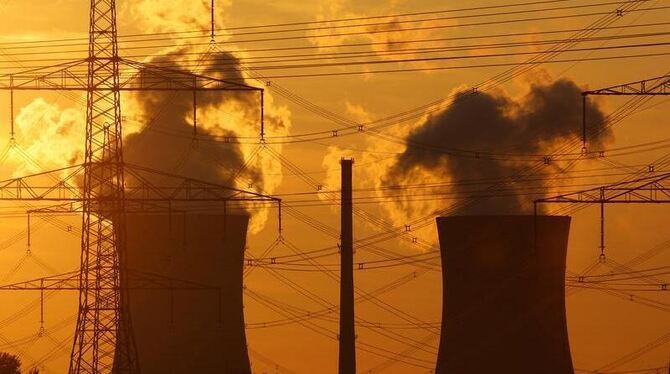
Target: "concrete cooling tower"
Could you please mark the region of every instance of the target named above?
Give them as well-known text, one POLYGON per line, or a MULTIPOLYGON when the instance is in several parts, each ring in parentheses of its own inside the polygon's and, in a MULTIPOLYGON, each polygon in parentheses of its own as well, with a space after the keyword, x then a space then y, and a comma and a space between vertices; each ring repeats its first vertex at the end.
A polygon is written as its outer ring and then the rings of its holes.
POLYGON ((246 342, 243 308, 243 265, 248 217, 211 214, 148 214, 127 214, 127 269, 156 274, 164 277, 220 287, 222 304, 219 303, 219 290, 180 290, 130 289, 129 294, 130 313, 142 374, 187 374, 200 373, 251 374, 246 342))
POLYGON ((565 265, 570 222, 570 217, 532 216, 458 216, 437 218, 443 273, 443 298, 441 338, 436 369, 436 374, 563 374, 574 373, 568 341, 565 307, 565 265))

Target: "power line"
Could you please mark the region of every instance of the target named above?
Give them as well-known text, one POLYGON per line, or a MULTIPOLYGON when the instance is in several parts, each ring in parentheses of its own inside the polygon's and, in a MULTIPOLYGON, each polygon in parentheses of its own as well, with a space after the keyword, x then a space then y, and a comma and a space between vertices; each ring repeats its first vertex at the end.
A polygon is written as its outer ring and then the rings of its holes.
MULTIPOLYGON (((271 28, 278 28, 292 26, 320 25, 325 24, 383 19, 392 19, 383 23, 367 23, 351 25, 337 25, 325 27, 322 29, 335 29, 345 27, 363 27, 385 25, 393 23, 420 22, 427 20, 395 20, 399 18, 452 13, 458 12, 522 7, 523 6, 545 5, 553 3, 560 3, 571 2, 577 0, 550 0, 546 1, 539 1, 476 7, 408 13, 403 13, 387 15, 355 17, 315 21, 310 21, 247 26, 232 26, 214 31, 228 31, 271 28)), ((480 14, 428 19, 431 21, 446 19, 455 19, 510 14, 555 10, 564 10, 611 5, 618 5, 630 3, 648 2, 652 0, 628 0, 626 1, 615 1, 593 4, 584 4, 554 8, 544 8, 521 11, 517 10, 512 12, 480 14)), ((117 36, 122 44, 127 39, 140 39, 137 41, 147 41, 143 37, 154 36, 163 36, 167 38, 155 39, 149 41, 164 40, 174 40, 174 35, 200 34, 194 38, 210 37, 211 30, 194 30, 190 31, 166 32, 131 34, 117 36)), ((89 37, 79 37, 77 38, 66 38, 46 40, 37 40, 6 42, 0 43, 0 47, 6 46, 73 41, 87 41, 89 37)), ((300 28, 289 30, 272 30, 258 33, 263 33, 307 31, 314 31, 314 28, 300 28)), ((235 36, 241 34, 229 34, 226 36, 235 36)))
MULTIPOLYGON (((476 44, 447 46, 438 46, 406 48, 394 48, 388 51, 362 51, 328 52, 293 54, 285 54, 244 57, 228 57, 224 55, 213 55, 204 59, 200 58, 182 58, 193 54, 200 55, 200 53, 192 52, 180 53, 178 58, 162 59, 151 63, 159 66, 168 65, 175 67, 189 66, 185 63, 197 62, 201 63, 205 62, 214 63, 213 66, 236 66, 241 63, 250 66, 257 64, 275 62, 275 60, 283 60, 279 62, 291 62, 321 60, 331 60, 370 57, 378 57, 446 52, 466 52, 484 49, 508 49, 540 46, 567 42, 567 39, 545 39, 547 40, 515 41, 499 43, 476 44)), ((641 33, 585 38, 580 41, 584 43, 628 39, 660 37, 670 35, 670 31, 658 31, 641 33)), ((23 68, 34 67, 43 67, 43 65, 23 65, 28 62, 38 62, 65 61, 61 59, 31 59, 23 60, 12 59, 1 61, 0 63, 21 63, 23 68)), ((402 41, 404 45, 411 41, 402 41)), ((143 55, 148 57, 153 55, 143 55)))
MULTIPOLYGON (((533 36, 548 35, 575 32, 582 29, 556 29, 551 30, 524 32, 504 33, 450 37, 412 39, 392 40, 381 42, 347 43, 324 45, 293 46, 264 48, 256 48, 240 49, 239 52, 251 53, 256 52, 288 51, 293 50, 313 50, 336 49, 380 46, 378 45, 387 46, 441 42, 468 40, 488 39, 533 36)), ((603 27, 599 29, 600 31, 611 30, 620 30, 634 28, 640 28, 664 26, 670 25, 670 22, 656 22, 652 23, 603 27)), ((69 61, 69 58, 43 58, 41 59, 22 59, 20 63, 39 62, 69 61)), ((147 58, 164 56, 161 54, 138 54, 134 55, 125 55, 129 58, 147 58)), ((202 52, 191 52, 185 51, 180 53, 181 56, 186 56, 195 55, 200 56, 202 52)), ((148 46, 145 48, 155 48, 170 47, 174 46, 174 44, 161 46, 148 46)), ((15 59, 0 61, 2 63, 19 62, 15 59)), ((516 44, 531 43, 523 39, 516 44)), ((70 51, 56 51, 59 53, 73 53, 70 51)), ((304 55, 318 55, 319 53, 303 54, 304 55)), ((348 53, 363 53, 361 51, 348 53)), ((246 58, 240 58, 243 62, 246 58)), ((187 44, 191 46, 197 46, 192 44, 187 44)), ((393 48, 396 51, 401 49, 393 48)), ((481 47, 488 45, 482 44, 481 47)), ((275 57, 271 55, 267 57, 275 57)), ((255 59, 259 57, 252 57, 255 59)))
MULTIPOLYGON (((341 33, 306 35, 265 38, 236 40, 232 41, 219 42, 218 45, 249 43, 286 41, 305 40, 310 40, 324 38, 378 34, 395 33, 402 33, 425 30, 432 30, 452 28, 459 28, 481 26, 485 26, 531 22, 536 21, 561 20, 596 16, 601 15, 613 15, 618 14, 614 11, 608 11, 604 12, 596 12, 551 16, 518 18, 510 20, 488 21, 484 22, 466 23, 413 27, 396 30, 380 29, 341 33)), ((54 44, 56 45, 34 46, 25 46, 5 47, 4 49, 10 50, 23 49, 48 48, 78 46, 82 44, 54 44)), ((153 46, 142 46, 124 47, 122 42, 119 49, 126 50, 174 47, 176 44, 153 46)), ((652 7, 635 9, 627 9, 625 13, 670 9, 670 6, 656 6, 652 7)), ((86 50, 74 50, 62 51, 56 50, 47 52, 50 53, 86 53, 86 50)), ((649 0, 632 0, 622 4, 636 4, 651 1, 649 0)), ((43 53, 48 53, 46 52, 30 52, 11 55, 26 55, 43 53)), ((209 45, 209 43, 196 44, 195 45, 209 45)), ((621 5, 621 2, 614 2, 621 5)), ((160 41, 158 39, 151 41, 160 41)))

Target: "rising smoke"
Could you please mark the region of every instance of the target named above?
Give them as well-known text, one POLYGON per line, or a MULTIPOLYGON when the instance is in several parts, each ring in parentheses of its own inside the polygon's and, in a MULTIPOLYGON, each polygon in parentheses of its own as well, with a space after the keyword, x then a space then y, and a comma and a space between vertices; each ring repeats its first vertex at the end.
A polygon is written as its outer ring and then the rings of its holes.
MULTIPOLYGON (((491 198, 476 204, 467 203, 468 197, 486 189, 483 184, 461 183, 495 179, 505 179, 522 174, 532 165, 537 163, 538 158, 532 159, 501 155, 491 157, 462 152, 462 150, 477 151, 484 155, 491 151, 510 155, 528 154, 539 155, 548 154, 558 145, 568 140, 579 140, 582 133, 582 98, 580 88, 570 80, 562 79, 549 84, 532 84, 529 92, 520 102, 502 94, 461 92, 447 109, 429 118, 407 136, 408 147, 397 158, 382 180, 384 185, 393 185, 415 183, 417 175, 428 174, 442 180, 447 179, 456 182, 451 191, 457 197, 452 214, 518 214, 532 211, 532 201, 537 197, 525 194, 523 188, 530 186, 527 182, 505 184, 505 196, 491 198)), ((597 147, 611 137, 603 114, 596 103, 589 100, 586 108, 591 136, 590 145, 597 147)), ((548 182, 545 169, 540 172, 536 186, 546 187, 548 182)))
MULTIPOLYGON (((257 152, 259 131, 259 112, 260 104, 258 94, 229 93, 198 94, 198 141, 194 143, 189 135, 192 130, 192 95, 155 94, 142 96, 134 95, 124 107, 127 112, 140 118, 137 122, 144 126, 133 134, 127 133, 125 160, 132 162, 146 156, 141 164, 151 167, 247 190, 272 195, 283 180, 281 164, 266 152, 257 152), (230 136, 249 140, 239 144, 225 142, 230 136), (175 138, 172 130, 182 136, 175 138), (231 181, 234 174, 237 178, 231 181)), ((207 0, 135 0, 120 5, 122 14, 144 32, 170 33, 175 32, 191 32, 195 30, 210 30, 211 2, 207 0)), ((232 43, 226 43, 226 52, 219 52, 221 47, 211 46, 205 52, 201 46, 191 44, 186 39, 174 41, 181 46, 161 51, 162 56, 145 62, 161 64, 165 60, 180 60, 183 70, 224 79, 239 79, 242 68, 237 57, 247 57, 244 52, 236 50, 232 43)), ((265 129, 269 136, 287 135, 290 130, 291 114, 287 107, 275 104, 272 95, 265 92, 265 129)), ((230 39, 233 32, 225 30, 225 20, 229 17, 231 1, 217 1, 215 8, 216 43, 230 39)), ((263 228, 269 214, 269 209, 254 209, 250 224, 250 232, 257 232, 263 228)), ((282 145, 272 147, 276 153, 282 153, 282 145)), ((259 85, 249 80, 246 84, 259 85)))
MULTIPOLYGON (((198 94, 198 131, 196 140, 192 137, 193 110, 192 93, 156 92, 138 92, 122 94, 122 104, 124 140, 124 160, 128 163, 237 188, 272 195, 281 183, 283 178, 281 164, 269 155, 257 151, 260 120, 260 98, 258 93, 219 92, 198 94), (249 139, 248 143, 234 143, 239 138, 249 139)), ((10 154, 13 176, 20 176, 73 165, 83 162, 84 150, 85 109, 81 108, 63 108, 40 97, 20 110, 16 119, 16 138, 25 154, 10 154)), ((120 3, 123 19, 132 19, 131 23, 144 32, 169 33, 208 29, 210 20, 210 2, 186 0, 137 0, 120 3)), ((177 46, 162 50, 159 56, 143 61, 158 65, 180 66, 184 72, 194 71, 202 75, 242 82, 240 63, 236 56, 245 57, 243 52, 233 50, 223 51, 210 49, 206 53, 201 46, 183 42, 177 46)), ((265 129, 268 136, 285 136, 290 131, 291 114, 287 107, 275 104, 272 95, 265 92, 265 129)), ((263 228, 270 210, 257 208, 251 218, 249 232, 257 232, 263 228)), ((221 22, 228 7, 227 2, 217 2, 217 28, 220 32, 224 26, 221 22)), ((221 31, 216 40, 224 40, 231 35, 221 31)), ((275 153, 282 153, 282 145, 273 145, 275 153)), ((132 182, 132 176, 126 176, 127 182, 132 182)))
MULTIPOLYGON (((222 139, 235 139, 238 134, 217 121, 222 117, 203 115, 217 112, 235 116, 240 120, 239 127, 247 126, 256 127, 260 126, 260 102, 257 92, 197 92, 198 123, 196 136, 194 137, 193 111, 194 107, 192 92, 182 93, 159 91, 136 93, 132 98, 136 110, 143 117, 144 127, 138 132, 127 136, 124 145, 125 151, 124 157, 126 162, 144 166, 162 171, 173 172, 194 178, 235 188, 234 177, 262 190, 263 179, 261 173, 253 168, 244 168, 245 158, 239 144, 227 142, 222 139), (226 111, 232 105, 243 112, 233 114, 226 111)), ((243 82, 239 69, 238 60, 231 54, 224 52, 218 52, 209 55, 202 66, 202 74, 234 82, 243 82), (214 61, 227 61, 231 68, 216 69, 214 61)), ((154 59, 149 63, 159 66, 181 59, 187 58, 189 49, 181 48, 154 59)))
MULTIPOLYGON (((179 93, 165 91, 132 94, 124 107, 141 125, 138 131, 127 134, 124 141, 124 158, 126 162, 244 190, 272 195, 282 180, 281 165, 267 153, 257 152, 260 127, 260 93, 256 91, 197 92, 197 136, 193 138, 193 96, 191 92, 179 93)), ((243 69, 236 55, 231 52, 211 50, 205 54, 194 46, 185 45, 165 52, 146 62, 159 66, 182 66, 181 70, 236 83, 245 83, 241 73, 243 69)), ((272 97, 265 93, 265 128, 267 133, 273 136, 286 135, 290 128, 290 112, 284 107, 274 104, 272 97)), ((256 232, 263 228, 269 213, 268 209, 256 208, 251 218, 249 232, 256 232)), ((281 153, 282 146, 274 146, 275 152, 281 153)))

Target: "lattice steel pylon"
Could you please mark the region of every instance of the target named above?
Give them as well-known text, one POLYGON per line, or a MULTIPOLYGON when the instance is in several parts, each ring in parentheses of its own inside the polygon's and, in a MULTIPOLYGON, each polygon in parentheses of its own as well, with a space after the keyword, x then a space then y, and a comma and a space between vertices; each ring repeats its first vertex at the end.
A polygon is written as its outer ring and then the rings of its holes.
POLYGON ((126 302, 127 290, 120 287, 125 249, 126 229, 120 95, 119 86, 120 82, 115 0, 91 0, 90 9, 87 106, 86 110, 85 169, 83 188, 83 201, 79 309, 69 370, 70 374, 89 373, 139 373, 139 366, 126 302))
POLYGON ((666 96, 670 96, 670 73, 664 75, 637 81, 625 83, 607 87, 582 92, 582 107, 583 111, 582 116, 582 135, 583 149, 586 150, 587 136, 587 100, 588 96, 638 96, 636 97, 666 96))
MULTIPOLYGON (((260 205, 267 203, 278 204, 279 230, 281 230, 281 199, 267 195, 124 163, 120 95, 121 91, 144 92, 148 91, 193 92, 195 110, 195 92, 237 91, 260 94, 260 140, 263 135, 263 89, 247 85, 242 81, 228 80, 120 58, 118 49, 115 0, 90 0, 89 56, 85 59, 7 74, 0 75, 0 91, 39 90, 87 92, 87 102, 85 152, 84 163, 0 182, 0 201, 28 201, 53 202, 58 204, 38 210, 44 214, 70 212, 82 213, 81 265, 76 280, 68 278, 69 283, 78 282, 79 299, 78 316, 69 369, 70 374, 140 373, 140 369, 133 337, 127 292, 138 280, 124 264, 126 241, 126 213, 151 210, 170 213, 176 204, 201 203, 211 207, 222 205, 224 214, 230 201, 238 209, 245 203, 260 205), (159 186, 153 184, 152 179, 162 180, 159 186), (47 185, 41 184, 43 179, 51 180, 47 185)), ((150 282, 151 288, 174 287, 172 283, 150 282)), ((32 290, 30 286, 20 285, 5 289, 32 290)), ((44 289, 64 289, 57 284, 44 289)))

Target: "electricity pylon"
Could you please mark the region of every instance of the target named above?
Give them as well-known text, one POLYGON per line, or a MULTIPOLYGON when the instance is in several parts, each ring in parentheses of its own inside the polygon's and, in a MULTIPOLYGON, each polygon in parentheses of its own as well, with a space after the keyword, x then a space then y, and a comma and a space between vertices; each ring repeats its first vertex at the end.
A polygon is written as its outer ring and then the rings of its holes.
MULTIPOLYGON (((153 208, 172 209, 172 202, 208 201, 217 202, 238 201, 279 202, 277 198, 163 173, 124 163, 122 121, 120 95, 122 91, 244 91, 260 94, 262 100, 263 90, 243 83, 199 75, 124 59, 118 55, 116 0, 90 0, 89 58, 57 65, 0 76, 0 90, 45 90, 82 91, 87 93, 85 153, 84 163, 70 168, 0 182, 0 200, 31 200, 62 202, 42 212, 80 212, 82 216, 81 259, 77 280, 79 293, 78 317, 69 368, 69 374, 140 373, 140 368, 134 343, 127 300, 127 273, 124 265, 126 244, 126 214, 129 209, 142 210, 150 203, 153 208), (59 175, 67 171, 67 177, 47 186, 35 186, 31 181, 48 174, 59 175), (151 183, 151 176, 160 175, 162 182, 167 178, 174 182, 168 186, 155 187, 151 183), (125 196, 129 189, 128 174, 137 185, 132 188, 133 196, 125 196), (81 188, 74 181, 79 178, 84 182, 81 188)), ((261 138, 264 131, 261 112, 261 138)))
POLYGON ((590 96, 635 96, 639 97, 648 96, 666 96, 670 95, 670 73, 662 76, 631 82, 616 85, 608 87, 585 91, 582 92, 582 103, 583 115, 582 113, 583 127, 582 140, 585 150, 587 141, 587 98, 590 96))
MULTIPOLYGON (((600 208, 600 260, 605 261, 605 204, 655 204, 670 203, 670 189, 667 184, 670 179, 670 173, 655 174, 654 167, 650 165, 646 173, 640 172, 623 181, 585 190, 538 199, 534 202, 536 215, 538 204, 556 203, 565 204, 598 204, 600 208)), ((587 137, 587 96, 628 96, 645 97, 670 95, 670 73, 662 76, 582 92, 583 102, 583 130, 582 134, 583 150, 586 151, 587 137)))

